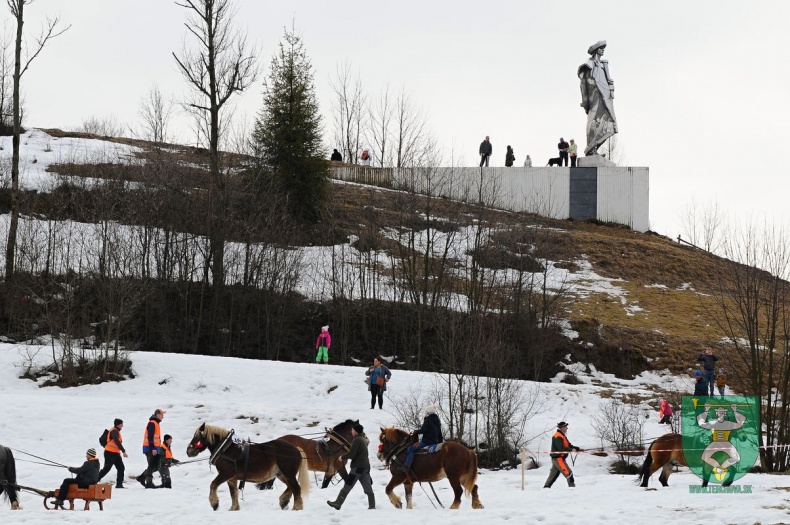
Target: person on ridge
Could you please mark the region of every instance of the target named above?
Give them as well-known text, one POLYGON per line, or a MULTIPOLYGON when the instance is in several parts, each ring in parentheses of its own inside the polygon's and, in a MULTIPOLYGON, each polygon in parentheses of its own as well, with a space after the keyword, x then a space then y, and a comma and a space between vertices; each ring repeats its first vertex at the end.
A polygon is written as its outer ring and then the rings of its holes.
POLYGON ((699 370, 697 370, 693 373, 696 379, 693 395, 698 396, 708 396, 708 383, 704 378, 699 370))
POLYGON ((566 479, 569 487, 575 487, 575 483, 574 476, 566 461, 569 452, 573 450, 577 451, 581 451, 582 449, 571 444, 566 435, 568 424, 563 421, 558 424, 557 429, 552 438, 551 451, 551 458, 552 466, 543 488, 550 488, 556 480, 561 472, 566 479))
POLYGON ((666 399, 662 399, 660 403, 659 414, 659 424, 671 424, 671 418, 673 414, 672 406, 666 399))
POLYGON ((342 154, 335 148, 332 153, 330 159, 331 161, 336 162, 342 162, 342 154))
POLYGON ((720 396, 724 396, 727 381, 724 368, 720 368, 717 376, 716 377, 716 385, 720 396))
POLYGON ((422 435, 421 439, 410 446, 407 450, 405 462, 402 468, 404 472, 409 473, 414 458, 414 454, 418 451, 429 446, 438 444, 443 442, 441 426, 441 421, 438 415, 438 406, 434 404, 424 407, 424 420, 421 428, 413 432, 412 436, 416 437, 422 435))
POLYGON ((506 153, 505 166, 508 167, 512 167, 516 159, 514 152, 514 151, 510 145, 509 146, 508 144, 506 153))
POLYGON ((123 420, 116 418, 114 421, 114 426, 108 430, 106 445, 104 447, 104 466, 99 473, 99 482, 114 466, 116 469, 116 480, 115 489, 123 489, 127 488, 123 484, 125 468, 123 461, 123 457, 129 457, 122 443, 123 439, 121 432, 123 425, 123 420))
POLYGON ((481 155, 480 167, 489 167, 489 158, 492 153, 492 144, 490 143, 489 136, 486 136, 484 141, 480 144, 479 151, 480 157, 481 155))
POLYGON ((716 361, 718 361, 718 357, 714 355, 712 348, 708 347, 705 351, 698 356, 697 361, 703 363, 704 374, 704 378, 708 386, 710 396, 714 396, 715 381, 715 375, 716 361))
POLYGON ((325 364, 328 364, 328 352, 331 345, 331 336, 328 331, 330 326, 326 325, 321 327, 321 331, 316 340, 315 346, 317 351, 316 360, 315 360, 317 364, 321 363, 322 359, 325 364))
MULTIPOLYGON (((50 503, 56 507, 63 507, 65 501, 69 490, 70 486, 75 484, 80 488, 86 488, 99 482, 100 463, 96 455, 96 451, 93 447, 86 450, 86 460, 81 467, 67 467, 71 473, 76 474, 76 478, 66 478, 61 485, 57 498, 50 503)), ((47 495, 54 495, 51 492, 47 495)))
POLYGON ((375 509, 375 496, 372 487, 372 479, 370 475, 370 464, 368 454, 369 441, 365 435, 363 426, 358 423, 352 427, 351 433, 353 438, 350 449, 347 453, 340 457, 344 461, 352 460, 348 468, 349 474, 346 478, 344 485, 340 492, 334 501, 327 501, 327 504, 337 510, 340 510, 348 494, 355 485, 358 480, 361 484, 364 491, 368 498, 369 510, 375 509))

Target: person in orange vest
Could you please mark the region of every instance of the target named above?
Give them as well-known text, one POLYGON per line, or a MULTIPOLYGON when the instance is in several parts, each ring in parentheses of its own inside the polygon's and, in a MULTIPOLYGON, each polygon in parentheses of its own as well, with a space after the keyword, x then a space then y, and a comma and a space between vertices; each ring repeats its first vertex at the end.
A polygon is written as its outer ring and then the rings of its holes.
POLYGON ((161 488, 171 489, 172 487, 169 467, 173 465, 177 465, 181 462, 174 458, 171 450, 172 438, 169 434, 165 434, 160 449, 160 455, 161 461, 159 470, 162 480, 161 488))
POLYGON ((99 474, 99 481, 115 466, 117 475, 115 489, 126 489, 123 483, 125 468, 123 461, 122 456, 128 458, 128 454, 122 444, 123 440, 121 432, 123 425, 123 420, 116 418, 114 421, 114 426, 110 429, 108 429, 107 442, 104 448, 104 465, 99 474))
MULTIPOLYGON (((86 488, 97 483, 99 478, 100 463, 96 455, 96 451, 93 447, 86 450, 86 460, 81 467, 67 467, 71 473, 76 474, 76 478, 66 478, 61 485, 57 498, 50 503, 54 506, 62 508, 71 485, 75 484, 80 488, 86 488)), ((47 497, 54 496, 54 492, 48 492, 47 497)))
POLYGON ((583 450, 578 447, 571 444, 567 438, 566 433, 569 424, 563 421, 558 424, 556 433, 552 436, 551 455, 552 466, 548 477, 543 488, 550 488, 556 480, 561 472, 567 480, 569 487, 575 487, 575 483, 573 474, 566 461, 569 452, 573 450, 578 451, 583 450))
POLYGON ((143 451, 147 460, 147 469, 136 479, 146 488, 157 488, 153 483, 153 473, 159 470, 160 461, 161 433, 160 424, 166 412, 165 410, 160 409, 156 409, 154 413, 150 418, 145 430, 143 440, 143 451))

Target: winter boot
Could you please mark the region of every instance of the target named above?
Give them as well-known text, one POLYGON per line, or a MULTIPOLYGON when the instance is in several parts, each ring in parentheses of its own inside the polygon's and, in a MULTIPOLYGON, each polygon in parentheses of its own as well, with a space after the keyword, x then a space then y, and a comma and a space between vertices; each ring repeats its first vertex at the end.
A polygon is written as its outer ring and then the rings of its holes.
POLYGON ((340 510, 349 492, 351 487, 348 485, 344 485, 337 497, 335 501, 327 501, 327 504, 337 510, 340 510))
POLYGON ((371 494, 368 494, 368 499, 369 505, 368 510, 375 510, 375 496, 373 493, 369 493, 371 494))
POLYGON ((144 476, 137 476, 135 479, 145 488, 146 485, 145 478, 144 476))
POLYGON ((163 478, 161 487, 164 488, 171 489, 172 487, 171 482, 171 478, 169 477, 165 477, 167 478, 163 478))
POLYGON ((117 480, 117 481, 114 487, 116 489, 124 489, 126 488, 123 483, 123 482, 122 478, 121 480, 117 480))
POLYGON ((570 474, 572 475, 568 478, 567 479, 569 488, 570 487, 575 487, 575 483, 573 474, 570 474))

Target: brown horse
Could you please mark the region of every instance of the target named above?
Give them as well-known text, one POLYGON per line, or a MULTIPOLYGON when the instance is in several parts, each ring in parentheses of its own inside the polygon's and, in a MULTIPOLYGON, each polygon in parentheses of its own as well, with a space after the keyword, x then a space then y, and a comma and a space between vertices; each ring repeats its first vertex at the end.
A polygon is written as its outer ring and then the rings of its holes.
POLYGON ((401 500, 392 490, 400 484, 404 484, 408 509, 412 509, 412 490, 414 482, 432 482, 447 478, 454 492, 454 500, 450 508, 455 509, 460 507, 462 491, 471 494, 473 509, 484 508, 478 497, 477 474, 477 457, 475 452, 456 442, 445 442, 437 452, 429 454, 416 453, 408 476, 398 467, 392 465, 391 460, 396 457, 401 466, 405 461, 406 451, 414 439, 405 431, 391 427, 382 429, 379 438, 381 445, 377 456, 389 466, 392 477, 386 488, 386 494, 395 507, 402 508, 401 500))
POLYGON ((12 511, 20 509, 18 498, 18 487, 17 485, 15 460, 13 453, 10 449, 0 445, 0 494, 4 496, 6 500, 10 502, 12 511))
POLYGON ((223 428, 203 423, 195 432, 186 452, 189 457, 195 457, 207 448, 211 453, 211 463, 216 467, 218 474, 211 482, 209 500, 212 509, 217 510, 219 503, 217 489, 223 482, 227 482, 232 500, 231 510, 239 510, 238 495, 239 490, 237 480, 259 483, 265 482, 276 477, 286 484, 287 490, 278 498, 282 510, 287 507, 291 493, 294 497, 294 510, 303 510, 302 497, 309 493, 310 485, 304 451, 285 441, 277 439, 264 443, 247 443, 237 444, 232 441, 232 432, 223 428))
MULTIPOLYGON (((682 437, 680 434, 670 433, 659 437, 652 443, 648 450, 647 456, 640 470, 637 481, 641 487, 647 487, 649 479, 653 473, 662 468, 662 471, 659 480, 664 487, 668 486, 668 479, 674 465, 688 466, 683 452, 682 437)), ((705 477, 710 475, 709 471, 705 470, 703 473, 702 487, 708 486, 709 479, 705 477)), ((732 481, 724 481, 721 486, 727 486, 731 485, 732 481)))
POLYGON ((652 443, 648 449, 646 458, 640 470, 638 481, 641 487, 647 487, 649 479, 655 471, 663 468, 659 480, 664 487, 668 486, 668 479, 674 465, 687 466, 682 447, 682 437, 680 434, 670 433, 659 437, 652 443))
POLYGON ((278 439, 286 441, 301 449, 305 452, 308 463, 307 469, 311 471, 325 472, 321 488, 326 488, 336 473, 340 473, 343 479, 347 478, 348 473, 345 467, 345 462, 340 459, 341 455, 349 451, 353 438, 351 434, 351 428, 360 422, 349 419, 327 430, 324 440, 309 439, 296 435, 291 434, 282 436, 278 439))

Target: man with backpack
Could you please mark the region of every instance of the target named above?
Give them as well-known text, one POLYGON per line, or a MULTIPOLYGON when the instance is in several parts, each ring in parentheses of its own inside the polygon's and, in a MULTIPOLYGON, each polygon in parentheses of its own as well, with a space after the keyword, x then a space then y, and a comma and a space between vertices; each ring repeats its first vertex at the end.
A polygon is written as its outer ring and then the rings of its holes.
POLYGON ((100 445, 104 446, 104 466, 99 473, 99 481, 115 466, 117 475, 115 489, 125 489, 123 483, 125 468, 122 457, 129 457, 122 444, 123 440, 121 432, 124 424, 121 419, 115 418, 113 427, 104 431, 99 439, 100 445))

